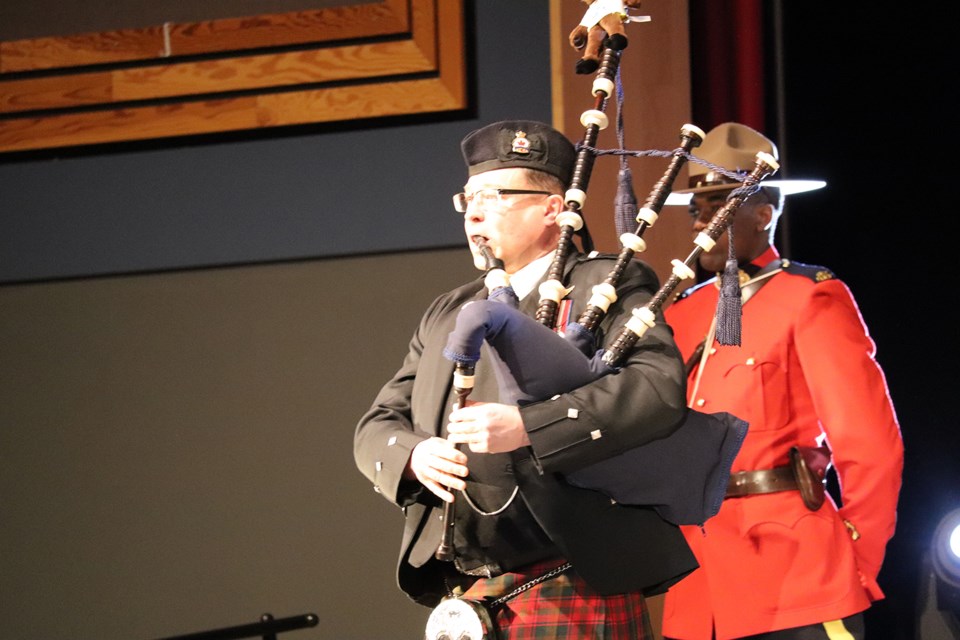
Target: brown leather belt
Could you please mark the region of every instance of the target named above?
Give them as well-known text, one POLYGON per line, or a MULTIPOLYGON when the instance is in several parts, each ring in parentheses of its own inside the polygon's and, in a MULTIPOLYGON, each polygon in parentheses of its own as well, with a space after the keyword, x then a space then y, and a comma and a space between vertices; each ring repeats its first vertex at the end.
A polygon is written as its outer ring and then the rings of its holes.
POLYGON ((799 489, 792 471, 790 467, 785 465, 771 469, 735 472, 731 474, 725 498, 738 497, 755 494, 762 494, 794 490, 799 489))

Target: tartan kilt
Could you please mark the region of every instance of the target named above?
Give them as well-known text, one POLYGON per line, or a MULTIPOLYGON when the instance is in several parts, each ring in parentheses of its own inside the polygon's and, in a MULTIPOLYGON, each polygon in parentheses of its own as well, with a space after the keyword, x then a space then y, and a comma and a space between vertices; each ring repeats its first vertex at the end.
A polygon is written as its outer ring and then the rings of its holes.
MULTIPOLYGON (((587 585, 573 567, 563 572, 522 592, 491 611, 500 640, 644 640, 654 638, 644 597, 638 592, 603 597, 587 585)), ((476 580, 463 594, 465 598, 490 602, 565 563, 562 559, 532 564, 518 571, 506 573, 493 578, 476 580)))

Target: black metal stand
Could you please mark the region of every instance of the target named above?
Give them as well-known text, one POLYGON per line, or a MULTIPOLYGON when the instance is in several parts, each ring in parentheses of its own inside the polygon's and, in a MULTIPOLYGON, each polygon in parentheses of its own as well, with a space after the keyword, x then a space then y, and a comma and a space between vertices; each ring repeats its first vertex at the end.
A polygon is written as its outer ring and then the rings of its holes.
POLYGON ((267 613, 261 616, 261 622, 231 627, 210 630, 164 638, 158 640, 237 640, 260 637, 264 640, 277 640, 276 634, 284 632, 316 626, 319 620, 316 614, 310 613, 275 620, 271 614, 267 613))

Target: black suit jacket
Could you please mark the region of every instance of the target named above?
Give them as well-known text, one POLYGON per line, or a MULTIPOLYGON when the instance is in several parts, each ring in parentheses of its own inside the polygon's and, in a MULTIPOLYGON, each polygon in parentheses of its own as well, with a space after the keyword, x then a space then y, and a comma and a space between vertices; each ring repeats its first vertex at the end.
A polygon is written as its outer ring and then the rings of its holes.
MULTIPOLYGON (((539 523, 589 585, 605 595, 638 590, 648 594, 660 593, 698 566, 678 528, 660 518, 651 508, 618 505, 601 493, 572 486, 563 480, 564 474, 598 462, 671 433, 685 413, 685 374, 671 331, 659 315, 657 325, 643 336, 621 370, 557 397, 521 407, 521 414, 532 445, 511 453, 519 494, 539 523)), ((418 568, 408 562, 409 551, 424 529, 426 517, 440 501, 418 484, 401 479, 412 450, 423 439, 440 434, 449 409, 454 364, 441 354, 463 303, 487 296, 481 278, 438 297, 423 316, 402 366, 383 388, 356 428, 354 454, 359 469, 372 481, 377 492, 404 510, 405 524, 398 566, 398 586, 416 601, 431 607, 445 594, 442 563, 432 560, 418 568)), ((644 306, 658 289, 657 277, 648 266, 633 260, 620 279, 617 302, 610 307, 601 325, 600 344, 612 343, 633 309, 644 306)), ((615 256, 573 256, 566 263, 565 278, 568 287, 573 284, 571 321, 576 320, 590 297, 591 287, 601 282, 611 270, 615 256)), ((539 301, 535 290, 521 302, 520 309, 533 316, 539 301)))

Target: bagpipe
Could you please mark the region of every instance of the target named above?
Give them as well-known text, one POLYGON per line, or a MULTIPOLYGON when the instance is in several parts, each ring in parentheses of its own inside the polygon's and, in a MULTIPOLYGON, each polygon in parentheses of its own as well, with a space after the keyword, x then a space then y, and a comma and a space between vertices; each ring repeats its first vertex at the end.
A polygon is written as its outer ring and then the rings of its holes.
MULTIPOLYGON (((582 212, 595 157, 603 154, 596 146, 600 131, 610 126, 605 107, 619 88, 619 64, 625 40, 607 41, 591 90, 595 104, 580 116, 584 128, 571 181, 564 195, 566 209, 556 218, 560 229, 557 247, 546 277, 539 289, 539 305, 534 318, 518 311, 518 299, 509 284, 509 278, 489 247, 479 246, 486 260, 484 283, 488 292, 487 299, 468 302, 459 312, 454 330, 450 334, 443 354, 455 363, 453 384, 461 407, 468 400, 482 345, 489 346, 489 359, 498 382, 499 402, 521 406, 573 390, 607 375, 617 375, 647 331, 656 325, 658 314, 682 281, 696 279, 695 265, 701 253, 711 250, 731 222, 736 211, 760 186, 761 181, 779 170, 778 162, 768 154, 758 152, 753 170, 745 174, 710 165, 741 183, 693 241, 694 247, 684 260, 672 260, 672 273, 646 305, 632 310, 626 324, 605 350, 598 343, 598 327, 617 298, 617 287, 628 264, 646 248, 643 233, 655 224, 682 167, 689 160, 709 165, 691 153, 703 141, 703 131, 688 123, 680 129, 680 145, 670 153, 669 165, 640 208, 618 193, 617 208, 633 207, 636 229, 620 235, 621 249, 607 277, 592 288, 588 303, 579 317, 560 332, 553 330, 561 300, 570 292, 563 281, 564 267, 574 248, 574 235, 584 226, 582 212)), ((730 413, 704 413, 688 408, 681 423, 667 436, 565 475, 565 480, 574 486, 602 492, 618 503, 654 508, 663 519, 678 525, 701 525, 720 510, 730 476, 730 469, 746 435, 748 424, 730 413)), ((454 502, 444 504, 445 535, 436 555, 439 560, 453 559, 454 502)), ((619 155, 658 155, 620 150, 619 155)))

